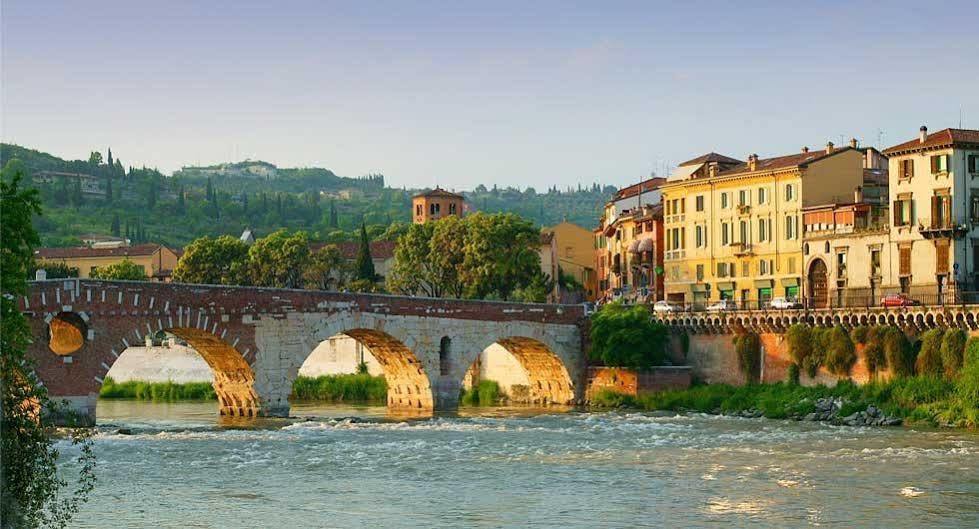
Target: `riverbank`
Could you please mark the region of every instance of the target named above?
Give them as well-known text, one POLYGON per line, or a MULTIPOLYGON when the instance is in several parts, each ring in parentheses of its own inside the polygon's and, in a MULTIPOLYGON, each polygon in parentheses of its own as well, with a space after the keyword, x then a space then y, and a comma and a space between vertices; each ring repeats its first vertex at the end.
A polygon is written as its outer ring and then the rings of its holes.
POLYGON ((117 382, 111 377, 106 377, 100 390, 100 398, 111 399, 127 399, 157 401, 204 400, 216 400, 216 395, 211 382, 187 382, 181 383, 169 382, 149 382, 138 380, 133 380, 122 382, 117 382))
POLYGON ((596 392, 590 404, 595 407, 677 411, 694 411, 702 413, 815 421, 828 421, 840 424, 876 426, 889 425, 926 425, 976 429, 979 425, 979 401, 970 398, 965 389, 966 384, 952 382, 935 376, 913 376, 882 382, 874 382, 860 386, 848 381, 842 381, 832 388, 824 385, 807 387, 789 383, 757 384, 734 386, 723 384, 697 385, 688 389, 667 391, 631 396, 607 390, 596 392))

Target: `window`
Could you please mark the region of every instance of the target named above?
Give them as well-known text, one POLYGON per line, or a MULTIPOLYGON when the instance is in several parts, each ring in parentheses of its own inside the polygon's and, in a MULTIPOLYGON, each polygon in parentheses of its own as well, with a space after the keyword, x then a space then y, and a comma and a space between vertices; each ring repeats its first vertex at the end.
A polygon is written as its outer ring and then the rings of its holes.
POLYGON ((790 257, 787 259, 787 263, 788 273, 791 274, 795 274, 796 272, 796 261, 794 257, 790 257))
POLYGON ((970 218, 972 223, 979 223, 979 189, 972 189, 970 193, 970 218))
POLYGON ((870 270, 871 277, 881 277, 881 250, 871 250, 870 257, 871 257, 870 270))
POLYGON ((847 257, 845 252, 837 252, 837 277, 840 279, 845 279, 847 275, 847 262, 846 257, 847 257))
POLYGON ((771 219, 759 219, 758 224, 758 241, 760 242, 771 241, 771 219))
POLYGON ((695 207, 696 211, 700 212, 704 211, 704 197, 703 195, 699 195, 695 197, 695 207))
POLYGON ((750 244, 750 233, 749 226, 747 221, 740 221, 740 242, 745 245, 750 244))
POLYGON ((451 348, 451 339, 447 336, 443 336, 440 341, 439 358, 439 369, 440 375, 445 376, 450 374, 451 366, 450 350, 451 348))
POLYGON ((742 261, 742 277, 748 277, 750 274, 750 264, 748 261, 744 261, 743 263, 742 261))
POLYGON ((769 273, 769 265, 768 261, 764 260, 760 260, 762 261, 759 261, 759 274, 762 275, 768 275, 769 273))
POLYGON ((946 275, 949 271, 949 247, 948 240, 940 240, 935 242, 936 246, 936 275, 946 275))
POLYGON ((730 242, 728 228, 728 223, 721 223, 722 241, 722 245, 728 245, 730 242))
POLYGON ((728 269, 729 273, 732 278, 736 276, 736 268, 735 263, 729 263, 728 265, 728 269))
POLYGON ((797 238, 797 218, 790 215, 785 217, 785 236, 786 240, 792 240, 797 238))
POLYGON ((723 209, 727 209, 728 207, 728 193, 724 192, 725 193, 721 193, 720 197, 721 201, 721 208, 723 209))
POLYGON ((741 190, 739 191, 738 200, 738 204, 739 206, 743 206, 748 205, 748 191, 746 190, 741 190))
POLYGON ((423 207, 421 204, 417 204, 416 207, 416 216, 422 216, 423 212, 423 207))
POLYGON ((766 189, 764 188, 759 188, 758 191, 758 204, 764 204, 766 200, 766 189))
POLYGON ((931 172, 933 174, 947 173, 949 164, 949 157, 948 153, 943 155, 930 156, 931 172))
POLYGON ((905 160, 900 160, 899 164, 898 179, 911 179, 914 175, 914 159, 907 159, 905 160))
POLYGON ((785 189, 785 200, 788 201, 792 201, 794 198, 794 188, 793 184, 786 184, 785 189))
POLYGON ((967 158, 967 166, 968 172, 975 174, 979 174, 979 155, 969 155, 967 158))
POLYGON ((809 255, 810 250, 809 248, 809 244, 805 242, 804 247, 804 255, 809 255))
POLYGON ((902 193, 904 194, 899 194, 893 204, 893 222, 895 226, 907 226, 911 225, 912 221, 913 202, 911 193, 902 193))
POLYGON ((704 246, 704 231, 703 227, 698 225, 699 226, 695 226, 695 239, 696 247, 700 248, 704 246))
POLYGON ((456 214, 457 212, 457 207, 456 203, 450 203, 449 206, 449 214, 456 214))
POLYGON ((727 263, 717 263, 717 275, 719 278, 723 278, 727 277, 727 263))
POLYGON ((911 246, 899 247, 899 275, 904 276, 911 276, 911 246))
POLYGON ((699 282, 703 281, 704 277, 704 266, 703 264, 700 264, 696 265, 696 280, 699 282))

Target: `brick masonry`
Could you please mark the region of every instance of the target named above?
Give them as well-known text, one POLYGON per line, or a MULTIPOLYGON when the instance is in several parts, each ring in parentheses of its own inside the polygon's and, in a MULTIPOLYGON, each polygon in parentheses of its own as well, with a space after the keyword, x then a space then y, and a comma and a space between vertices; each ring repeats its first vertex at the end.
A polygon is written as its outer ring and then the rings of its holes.
POLYGON ((646 372, 638 372, 634 370, 620 368, 598 367, 588 367, 588 380, 586 394, 586 400, 591 400, 596 392, 603 390, 609 390, 633 396, 646 392, 653 392, 674 389, 685 389, 691 385, 691 369, 685 365, 675 367, 658 367, 646 372))
POLYGON ((28 296, 20 300, 22 311, 29 316, 35 340, 29 351, 51 396, 69 401, 80 413, 93 419, 98 391, 110 367, 126 347, 144 344, 146 335, 166 331, 187 341, 212 367, 222 415, 288 415, 291 386, 304 360, 322 340, 344 333, 362 342, 383 366, 389 385, 388 406, 425 410, 455 407, 465 372, 482 350, 497 342, 507 348, 526 368, 534 397, 541 402, 568 403, 582 399, 586 366, 582 345, 582 306, 525 304, 278 289, 96 280, 54 280, 31 283, 28 296), (442 337, 449 337, 446 359, 440 359, 442 337), (70 323, 86 339, 79 345, 75 333, 65 325, 70 323))

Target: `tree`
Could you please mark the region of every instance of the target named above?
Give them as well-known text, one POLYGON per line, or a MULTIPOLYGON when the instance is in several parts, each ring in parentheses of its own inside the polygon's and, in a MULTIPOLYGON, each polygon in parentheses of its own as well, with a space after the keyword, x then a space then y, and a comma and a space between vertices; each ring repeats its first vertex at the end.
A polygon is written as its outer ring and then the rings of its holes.
POLYGON ((420 294, 430 297, 439 297, 443 291, 442 286, 435 281, 433 272, 430 251, 435 222, 429 222, 422 224, 412 224, 405 233, 397 241, 394 254, 394 263, 386 282, 388 288, 397 293, 408 295, 420 294))
POLYGON ((83 194, 81 184, 81 177, 76 176, 74 180, 74 184, 70 196, 70 201, 73 206, 77 207, 83 204, 83 194))
POLYGON ((110 173, 106 178, 105 202, 111 203, 113 199, 113 177, 110 173))
POLYGON ((652 321, 649 309, 644 305, 625 306, 619 303, 611 303, 604 306, 592 315, 590 330, 591 347, 588 354, 591 359, 600 361, 607 366, 645 370, 663 363, 666 358, 666 346, 668 342, 668 331, 664 325, 652 321))
POLYGON ((111 148, 108 148, 106 165, 109 171, 109 175, 111 176, 111 171, 114 170, 114 162, 112 153, 111 148))
POLYGON ((42 213, 37 190, 20 188, 24 172, 8 163, 0 175, 0 239, 3 243, 0 253, 0 409, 2 413, 0 424, 0 519, 4 527, 66 527, 95 484, 95 461, 90 442, 83 436, 72 436, 72 442, 81 445, 77 488, 68 495, 63 494, 69 483, 57 472, 59 453, 46 430, 49 416, 37 414, 39 409, 50 409, 51 404, 25 353, 33 338, 30 327, 19 309, 17 300, 27 293, 27 274, 33 263, 33 250, 40 240, 31 223, 32 217, 42 213))
POLYGON ((249 283, 248 266, 249 247, 237 238, 226 235, 215 238, 206 236, 196 239, 187 246, 174 271, 174 281, 188 283, 234 285, 245 285, 249 283))
POLYGON ((111 232, 113 236, 120 237, 120 221, 118 213, 114 213, 111 223, 111 232))
POLYGON ((367 234, 366 226, 362 223, 361 232, 360 244, 355 264, 355 270, 356 274, 355 279, 359 280, 376 281, 377 277, 370 249, 370 241, 367 234))
POLYGON ((302 288, 303 273, 309 258, 308 238, 305 232, 298 232, 289 236, 287 229, 280 229, 265 237, 258 240, 248 249, 248 268, 252 283, 257 286, 285 288, 302 288))
POLYGON ((89 158, 88 162, 90 166, 92 174, 95 174, 99 167, 103 162, 103 158, 101 153, 97 151, 92 151, 89 158))
POLYGON ((335 205, 335 201, 331 200, 330 206, 329 221, 329 227, 334 228, 338 228, 339 224, 338 213, 335 205))
POLYGON ((339 248, 333 244, 328 244, 311 254, 304 272, 304 277, 306 284, 306 288, 318 290, 329 290, 344 283, 345 263, 339 248))
POLYGON ((516 288, 529 283, 540 270, 539 244, 540 234, 531 223, 513 214, 491 214, 478 213, 466 217, 467 228, 461 280, 467 285, 467 297, 483 299, 490 295, 506 300, 516 288))
POLYGON ((91 277, 95 279, 112 280, 128 280, 143 281, 147 279, 144 267, 136 264, 127 258, 121 261, 94 269, 91 273, 91 277))
POLYGON ((152 178, 148 184, 147 195, 147 209, 152 210, 156 205, 158 197, 158 184, 155 178, 152 178))
POLYGON ((186 211, 186 206, 184 192, 184 188, 182 184, 178 190, 177 199, 177 208, 178 212, 182 213, 186 211))

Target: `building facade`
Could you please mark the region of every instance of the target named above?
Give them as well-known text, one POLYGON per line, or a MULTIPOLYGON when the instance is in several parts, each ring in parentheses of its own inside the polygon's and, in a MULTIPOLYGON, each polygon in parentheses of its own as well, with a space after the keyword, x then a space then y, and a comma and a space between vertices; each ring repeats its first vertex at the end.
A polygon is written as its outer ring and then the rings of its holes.
POLYGON ((149 280, 170 281, 174 269, 178 260, 177 252, 165 246, 157 244, 142 244, 134 246, 112 247, 42 248, 35 249, 35 259, 41 269, 46 262, 62 263, 70 268, 77 268, 79 278, 89 278, 94 271, 101 267, 118 263, 126 259, 141 267, 149 280))
POLYGON ((412 198, 413 220, 414 224, 422 224, 429 221, 438 220, 447 216, 454 215, 461 217, 463 215, 464 197, 437 187, 433 190, 418 194, 412 198))
POLYGON ((575 279, 584 289, 585 298, 590 301, 594 301, 597 288, 594 253, 594 238, 592 232, 576 224, 565 221, 544 229, 543 231, 554 235, 559 271, 575 279))
POLYGON ((761 308, 772 297, 781 296, 797 298, 804 296, 802 219, 803 207, 847 202, 864 182, 865 153, 853 146, 838 148, 829 142, 824 150, 803 148, 800 153, 762 159, 753 153, 745 163, 713 152, 681 164, 662 189, 663 199, 666 287, 667 299, 696 309, 718 299, 734 300, 744 309, 761 308))

